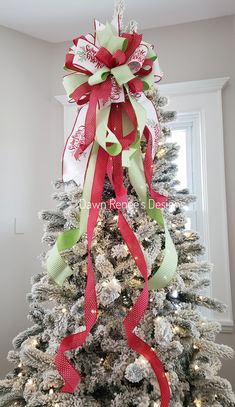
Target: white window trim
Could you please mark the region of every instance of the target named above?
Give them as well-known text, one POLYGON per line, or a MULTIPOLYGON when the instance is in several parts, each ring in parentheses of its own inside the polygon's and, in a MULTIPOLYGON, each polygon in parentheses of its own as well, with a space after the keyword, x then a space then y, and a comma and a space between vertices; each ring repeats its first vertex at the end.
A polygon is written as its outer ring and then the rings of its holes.
MULTIPOLYGON (((159 85, 160 95, 169 97, 169 109, 177 110, 179 116, 186 113, 196 120, 196 117, 199 113, 201 120, 201 128, 197 135, 200 137, 201 149, 202 153, 201 158, 201 166, 200 170, 204 174, 202 186, 203 204, 201 209, 202 213, 202 225, 208 258, 214 265, 210 295, 227 304, 228 307, 226 313, 222 314, 216 313, 215 318, 221 323, 223 332, 233 332, 233 322, 229 260, 226 204, 225 183, 224 158, 223 128, 222 105, 222 89, 230 78, 217 78, 207 80, 193 81, 159 85)), ((74 104, 69 104, 66 95, 61 95, 54 97, 64 106, 64 135, 66 140, 71 130, 76 108, 74 104)))
MULTIPOLYGON (((230 78, 225 77, 212 79, 159 85, 160 95, 168 97, 169 103, 168 108, 176 110, 180 117, 191 116, 195 118, 199 114, 201 125, 195 132, 194 137, 200 137, 200 143, 195 143, 195 146, 200 145, 201 155, 200 165, 196 169, 203 174, 201 187, 202 203, 199 209, 201 213, 200 219, 206 247, 206 258, 214 264, 214 269, 209 294, 213 297, 225 303, 228 307, 225 313, 210 313, 210 317, 217 320, 221 323, 223 332, 232 332, 234 323, 233 321, 231 287, 229 262, 228 238, 225 182, 224 157, 223 125, 222 102, 222 90, 230 78)), ((200 153, 196 150, 195 154, 200 153)))

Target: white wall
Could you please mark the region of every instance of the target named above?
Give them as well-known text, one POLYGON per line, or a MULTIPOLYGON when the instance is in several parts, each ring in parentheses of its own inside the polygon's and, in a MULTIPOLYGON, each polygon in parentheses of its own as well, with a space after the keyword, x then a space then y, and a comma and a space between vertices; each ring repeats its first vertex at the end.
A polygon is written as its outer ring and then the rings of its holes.
MULTIPOLYGON (((0 214, 3 221, 1 229, 2 266, 0 292, 0 309, 1 339, 0 359, 1 363, 0 374, 6 373, 7 367, 5 358, 11 339, 27 324, 25 316, 28 308, 24 300, 25 294, 30 288, 29 279, 40 267, 36 257, 41 251, 40 241, 42 233, 41 225, 36 216, 37 210, 52 206, 49 197, 52 191, 50 181, 59 175, 59 165, 63 136, 62 109, 53 100, 54 95, 64 94, 61 80, 64 57, 70 43, 48 44, 4 28, 0 28, 1 48, 1 56, 5 56, 4 66, 0 65, 1 91, 0 112, 2 113, 1 126, 1 140, 5 147, 1 151, 1 173, 4 174, 1 203, 3 207, 0 214), (25 234, 21 236, 13 236, 13 220, 15 216, 22 219, 25 234), (7 81, 13 74, 11 89, 15 89, 14 94, 8 94, 7 81), (8 116, 10 110, 14 118, 8 116), (27 59, 27 69, 24 63, 27 59)), ((165 82, 172 82, 210 78, 229 75, 231 79, 223 94, 226 177, 230 251, 231 274, 233 294, 235 300, 235 252, 233 248, 235 240, 235 192, 233 179, 235 171, 234 149, 235 145, 234 122, 235 100, 235 17, 225 17, 216 19, 148 30, 144 32, 146 41, 154 42, 159 55, 161 66, 165 73, 165 82)), ((223 374, 235 385, 235 377, 233 373, 234 361, 224 363, 223 374)), ((217 340, 235 347, 235 334, 222 334, 217 340)), ((223 270, 221 270, 221 282, 223 277, 223 270)))
POLYGON ((42 233, 42 226, 37 216, 39 209, 52 207, 50 196, 52 192, 51 180, 59 176, 59 161, 63 138, 58 137, 57 128, 62 128, 62 118, 59 107, 51 96, 50 75, 51 46, 47 43, 5 28, 0 27, 0 53, 1 57, 0 72, 0 135, 1 139, 0 156, 1 192, 0 211, 1 269, 0 298, 0 324, 1 328, 0 349, 0 376, 7 372, 9 365, 6 360, 7 351, 11 349, 11 339, 29 324, 26 318, 28 307, 25 298, 26 294, 30 289, 30 279, 31 275, 41 270, 40 263, 37 257, 42 251, 41 239, 42 233), (18 230, 23 232, 23 235, 14 235, 14 218, 17 219, 18 230))

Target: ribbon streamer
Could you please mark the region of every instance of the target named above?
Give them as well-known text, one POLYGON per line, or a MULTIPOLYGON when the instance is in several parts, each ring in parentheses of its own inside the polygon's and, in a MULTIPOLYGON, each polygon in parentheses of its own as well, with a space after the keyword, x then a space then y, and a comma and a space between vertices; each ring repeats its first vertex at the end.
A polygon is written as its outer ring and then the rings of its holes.
POLYGON ((127 167, 130 181, 140 200, 145 205, 147 214, 162 226, 165 236, 165 254, 161 264, 152 277, 148 279, 147 265, 140 244, 125 218, 122 208, 118 210, 118 228, 144 280, 142 291, 123 321, 128 345, 147 359, 153 368, 161 390, 161 407, 168 407, 170 396, 169 387, 163 366, 153 349, 133 332, 147 309, 150 289, 164 288, 174 276, 177 265, 177 254, 161 210, 168 199, 155 191, 151 187, 153 172, 153 161, 159 141, 160 126, 157 113, 152 103, 144 93, 158 80, 162 78, 156 55, 151 45, 144 42, 140 34, 120 33, 119 17, 104 25, 95 20, 95 35, 88 34, 77 38, 66 56, 65 67, 67 74, 64 79, 64 85, 69 98, 81 106, 71 133, 66 143, 63 155, 63 179, 67 181, 73 179, 83 186, 82 200, 88 204, 80 208, 80 227, 61 233, 47 260, 48 274, 58 285, 63 286, 64 280, 73 273, 61 256, 62 251, 73 247, 79 240, 83 234, 87 232, 88 246, 87 280, 84 298, 84 308, 85 330, 71 335, 63 339, 57 353, 55 362, 58 370, 64 380, 63 392, 73 393, 81 379, 80 375, 65 355, 66 351, 71 350, 83 345, 89 333, 96 322, 98 313, 94 274, 92 269, 91 248, 93 232, 97 222, 104 184, 105 174, 109 176, 118 203, 127 202, 127 192, 123 185, 123 167, 127 167), (141 153, 140 141, 143 134, 147 143, 144 161, 141 153), (150 199, 156 203, 153 208, 150 204, 150 199))

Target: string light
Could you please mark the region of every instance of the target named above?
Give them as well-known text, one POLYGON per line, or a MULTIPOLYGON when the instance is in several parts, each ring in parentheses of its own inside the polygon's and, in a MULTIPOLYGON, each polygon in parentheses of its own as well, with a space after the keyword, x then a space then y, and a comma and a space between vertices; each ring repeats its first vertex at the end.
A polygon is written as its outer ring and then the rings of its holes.
POLYGON ((164 155, 166 151, 166 149, 164 148, 160 148, 162 149, 159 149, 157 153, 158 157, 158 158, 162 158, 164 155))
POLYGON ((32 345, 36 347, 38 345, 38 341, 35 339, 32 340, 32 345))
POLYGON ((59 403, 55 403, 54 406, 55 407, 60 407, 59 403))
POLYGON ((174 311, 175 315, 179 314, 179 310, 176 310, 174 311))
POLYGON ((193 349, 198 350, 199 349, 197 345, 195 343, 193 346, 193 349))
POLYGON ((178 326, 174 326, 173 329, 173 331, 175 334, 180 332, 180 327, 178 326))
POLYGON ((160 406, 159 402, 154 402, 153 405, 153 407, 160 407, 160 406))
POLYGON ((49 395, 53 395, 54 391, 52 388, 49 390, 49 395))
POLYGON ((67 310, 64 306, 62 309, 62 313, 64 313, 64 315, 67 311, 67 310))
POLYGON ((20 368, 22 367, 22 363, 20 362, 18 365, 19 369, 20 368))
POLYGON ((199 367, 196 363, 194 366, 194 370, 197 371, 199 370, 199 367))
POLYGON ((198 407, 202 407, 202 401, 199 399, 195 399, 194 402, 195 406, 198 407))
POLYGON ((21 371, 18 375, 18 377, 22 377, 23 375, 23 373, 21 371))
POLYGON ((171 293, 171 297, 176 298, 178 297, 178 291, 177 290, 173 290, 171 293))
POLYGON ((27 382, 28 385, 32 385, 33 383, 33 379, 29 379, 27 382))
POLYGON ((96 314, 97 311, 94 309, 93 310, 92 308, 91 313, 96 314))

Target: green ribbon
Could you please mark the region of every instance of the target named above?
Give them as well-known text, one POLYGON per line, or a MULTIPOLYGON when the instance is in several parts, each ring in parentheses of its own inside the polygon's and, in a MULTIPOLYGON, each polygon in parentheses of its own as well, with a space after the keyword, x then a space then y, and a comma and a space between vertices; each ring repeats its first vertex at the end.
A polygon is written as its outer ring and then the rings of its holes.
POLYGON ((100 46, 105 48, 112 54, 116 51, 122 49, 120 50, 125 51, 127 47, 128 43, 127 39, 122 37, 118 36, 114 26, 107 22, 104 29, 96 31, 96 35, 100 46))
POLYGON ((164 258, 160 266, 155 273, 149 280, 149 288, 154 290, 166 287, 173 278, 176 272, 178 260, 178 258, 176 250, 165 221, 164 220, 161 209, 157 208, 152 208, 151 202, 148 193, 144 172, 143 163, 140 150, 137 150, 133 156, 131 160, 131 164, 128 170, 131 183, 139 197, 141 201, 145 206, 147 212, 150 218, 156 221, 160 225, 164 227, 165 235, 165 253, 164 258))
POLYGON ((81 85, 88 81, 89 78, 90 77, 84 74, 78 74, 72 71, 73 73, 66 75, 63 79, 63 85, 66 91, 66 93, 69 98, 72 97, 73 92, 81 85))
POLYGON ((87 170, 83 191, 82 198, 82 205, 80 211, 80 228, 73 229, 60 233, 54 246, 50 252, 49 256, 47 260, 47 268, 49 277, 55 281, 58 285, 62 287, 66 278, 73 274, 72 270, 67 264, 61 256, 60 252, 71 249, 80 239, 82 235, 86 232, 87 227, 87 223, 89 212, 89 206, 88 204, 91 200, 91 193, 95 169, 98 150, 99 146, 97 142, 94 141, 87 170))
POLYGON ((95 139, 99 144, 106 152, 112 156, 116 156, 117 155, 122 151, 122 147, 121 144, 116 137, 114 133, 109 130, 108 126, 108 122, 110 111, 110 106, 109 106, 97 111, 97 115, 96 117, 97 123, 95 139), (111 145, 107 147, 107 143, 111 143, 111 145), (108 135, 106 136, 107 132, 108 130, 108 135))

